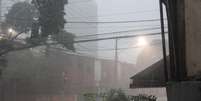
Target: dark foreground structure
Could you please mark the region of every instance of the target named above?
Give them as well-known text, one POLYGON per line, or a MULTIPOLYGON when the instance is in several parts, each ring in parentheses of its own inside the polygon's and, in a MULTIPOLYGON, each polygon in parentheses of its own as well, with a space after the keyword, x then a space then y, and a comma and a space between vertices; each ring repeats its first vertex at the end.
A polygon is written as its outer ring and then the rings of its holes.
POLYGON ((164 60, 161 60, 156 63, 147 68, 141 72, 138 73, 129 79, 133 80, 132 81, 131 85, 130 83, 130 88, 141 88, 156 87, 165 87, 166 84, 164 75, 163 70, 164 72, 163 61, 164 60))
MULTIPOLYGON (((165 50, 164 53, 164 61, 159 67, 160 62, 155 64, 148 69, 144 71, 140 74, 135 75, 137 76, 132 77, 133 81, 132 88, 139 87, 139 86, 142 87, 163 86, 164 83, 162 81, 163 79, 156 77, 161 75, 159 74, 154 74, 162 68, 164 68, 164 74, 165 86, 167 89, 167 93, 168 101, 201 101, 201 78, 200 74, 201 70, 201 52, 200 54, 201 48, 200 46, 201 42, 200 38, 201 28, 200 29, 201 24, 200 21, 201 15, 200 11, 201 7, 201 0, 160 0, 162 33, 164 35, 163 10, 165 10, 161 8, 166 7, 168 21, 169 35, 169 40, 170 60, 169 67, 168 64, 167 59, 165 56, 165 50), (139 79, 147 79, 147 77, 152 76, 153 74, 154 80, 158 80, 161 82, 155 82, 153 86, 151 81, 151 83, 147 84, 149 82, 139 82, 139 79), (142 75, 145 77, 140 76, 142 75)), ((164 46, 164 40, 163 43, 164 46)))

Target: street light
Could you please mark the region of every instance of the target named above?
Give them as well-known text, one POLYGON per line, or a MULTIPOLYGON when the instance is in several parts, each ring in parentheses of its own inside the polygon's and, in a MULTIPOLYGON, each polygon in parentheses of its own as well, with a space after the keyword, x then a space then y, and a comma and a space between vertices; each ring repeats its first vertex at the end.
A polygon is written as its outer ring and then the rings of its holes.
POLYGON ((144 37, 139 37, 138 40, 138 46, 147 46, 148 44, 148 42, 146 38, 144 37))
POLYGON ((8 31, 8 37, 10 38, 16 35, 17 34, 15 30, 13 28, 9 28, 8 31))
POLYGON ((9 27, 8 32, 12 34, 14 31, 11 27, 10 29, 9 27))

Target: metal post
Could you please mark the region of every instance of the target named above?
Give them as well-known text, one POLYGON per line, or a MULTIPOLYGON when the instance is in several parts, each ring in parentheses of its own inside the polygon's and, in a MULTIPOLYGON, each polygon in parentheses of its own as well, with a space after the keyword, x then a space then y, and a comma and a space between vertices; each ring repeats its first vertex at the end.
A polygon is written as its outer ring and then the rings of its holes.
POLYGON ((4 0, 0 0, 0 31, 2 34, 2 22, 1 24, 2 20, 2 7, 3 9, 2 5, 2 1, 4 0))
POLYGON ((163 53, 164 63, 164 67, 165 81, 168 82, 168 78, 167 65, 167 60, 166 47, 165 35, 164 26, 164 21, 163 8, 163 4, 162 0, 159 0, 160 9, 160 13, 161 27, 161 31, 162 41, 163 53))
POLYGON ((169 2, 166 2, 167 20, 168 18, 168 31, 169 35, 168 33, 169 37, 169 51, 170 63, 170 67, 168 67, 169 71, 169 80, 171 81, 175 81, 176 79, 176 74, 175 76, 176 70, 176 62, 177 64, 176 60, 175 45, 175 44, 173 36, 173 28, 174 30, 173 26, 174 24, 172 22, 172 16, 171 12, 172 13, 170 9, 171 9, 170 4, 169 6, 169 2))
POLYGON ((2 22, 2 0, 0 0, 0 22, 2 22))

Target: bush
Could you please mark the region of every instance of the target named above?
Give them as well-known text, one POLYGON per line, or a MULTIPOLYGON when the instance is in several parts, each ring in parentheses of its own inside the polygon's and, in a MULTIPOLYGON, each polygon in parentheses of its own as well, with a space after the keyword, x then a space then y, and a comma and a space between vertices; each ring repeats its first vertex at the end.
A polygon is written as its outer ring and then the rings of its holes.
POLYGON ((110 90, 107 94, 106 101, 129 101, 129 99, 128 98, 122 90, 117 90, 114 89, 110 90))

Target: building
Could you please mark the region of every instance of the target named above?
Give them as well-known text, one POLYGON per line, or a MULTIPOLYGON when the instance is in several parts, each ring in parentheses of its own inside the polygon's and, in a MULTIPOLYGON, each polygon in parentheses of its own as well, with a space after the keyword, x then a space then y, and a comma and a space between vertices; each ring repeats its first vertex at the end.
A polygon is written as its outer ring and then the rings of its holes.
MULTIPOLYGON (((83 94, 88 93, 97 93, 99 89, 105 88, 109 89, 113 87, 114 82, 110 82, 113 78, 118 76, 110 76, 114 71, 114 62, 107 60, 98 59, 91 57, 75 53, 69 51, 56 46, 48 46, 50 47, 43 46, 33 48, 19 51, 15 51, 8 54, 4 57, 7 61, 7 65, 3 70, 1 82, 1 88, 0 86, 2 92, 0 96, 1 96, 2 101, 28 101, 26 100, 33 101, 47 101, 45 100, 56 101, 60 100, 69 101, 83 101, 83 94), (100 61, 99 62, 101 66, 97 71, 96 61, 100 61), (99 73, 100 75, 96 74, 99 73)), ((128 68, 134 67, 130 64, 120 63, 123 67, 128 68)), ((130 79, 124 80, 124 85, 128 85, 130 79)))
MULTIPOLYGON (((138 73, 134 74, 130 77, 131 81, 130 84, 130 88, 133 89, 129 92, 133 91, 133 94, 137 94, 135 93, 138 92, 138 94, 146 94, 150 95, 151 94, 155 95, 158 99, 160 101, 167 101, 167 95, 165 87, 166 85, 164 70, 164 65, 162 51, 162 44, 161 40, 157 39, 155 39, 147 46, 146 46, 138 57, 137 65, 136 66, 138 69, 138 73)), ((169 61, 169 58, 168 56, 168 60, 169 61)), ((168 64, 170 63, 168 62, 168 64)))
POLYGON ((115 71, 116 69, 115 65, 115 61, 109 60, 103 60, 99 62, 101 62, 101 78, 99 82, 100 82, 99 87, 105 89, 110 89, 114 88, 115 90, 115 88, 119 89, 119 88, 123 89, 127 89, 129 88, 128 84, 129 86, 130 81, 128 77, 131 77, 136 69, 135 67, 136 66, 132 64, 119 62, 118 64, 118 68, 121 68, 121 72, 119 73, 114 73, 119 71, 115 71))
POLYGON ((163 60, 160 60, 144 70, 138 73, 129 79, 133 80, 132 81, 130 85, 130 88, 150 88, 161 87, 165 87, 166 84, 165 79, 164 68, 164 64, 163 60))
POLYGON ((167 101, 167 97, 166 88, 166 84, 164 72, 164 65, 163 60, 160 60, 142 71, 136 74, 129 79, 131 79, 131 83, 130 86, 131 90, 127 91, 130 92, 127 94, 137 94, 135 95, 142 94, 152 95, 156 96, 158 101, 167 101))
POLYGON ((33 101, 37 100, 41 101, 49 99, 56 101, 60 99, 64 99, 67 101, 76 101, 78 95, 85 92, 95 92, 96 89, 94 77, 94 59, 90 57, 86 57, 81 55, 77 55, 73 53, 68 52, 55 48, 38 47, 32 49, 24 50, 16 52, 9 53, 6 57, 8 61, 7 65, 3 72, 2 78, 3 86, 3 101, 18 101, 33 100, 33 101))

